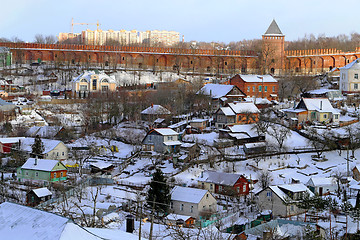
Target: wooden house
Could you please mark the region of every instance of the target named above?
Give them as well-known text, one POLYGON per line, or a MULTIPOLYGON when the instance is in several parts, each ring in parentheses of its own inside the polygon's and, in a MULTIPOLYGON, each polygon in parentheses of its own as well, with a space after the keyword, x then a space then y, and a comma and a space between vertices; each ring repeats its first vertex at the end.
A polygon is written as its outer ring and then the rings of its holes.
POLYGON ((204 171, 198 179, 197 178, 199 188, 205 189, 213 193, 235 196, 248 195, 250 191, 250 182, 247 178, 242 175, 229 173, 210 171, 204 171))
POLYGON ((50 192, 46 187, 42 187, 44 188, 33 189, 29 191, 26 195, 26 200, 27 206, 29 206, 34 207, 38 205, 42 202, 49 200, 52 196, 52 192, 50 192))
POLYGON ((67 169, 63 163, 59 161, 55 160, 45 159, 29 158, 22 166, 17 169, 17 177, 19 182, 31 182, 39 184, 46 186, 53 182, 65 181, 67 178, 67 169))

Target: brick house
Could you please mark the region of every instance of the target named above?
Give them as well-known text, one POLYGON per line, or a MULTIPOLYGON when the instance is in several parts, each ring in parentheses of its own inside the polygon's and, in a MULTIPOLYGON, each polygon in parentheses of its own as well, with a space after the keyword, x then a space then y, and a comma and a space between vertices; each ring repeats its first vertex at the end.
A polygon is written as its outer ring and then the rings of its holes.
POLYGON ((244 93, 249 97, 263 98, 267 98, 269 100, 278 100, 278 81, 270 75, 247 75, 237 74, 230 79, 229 83, 236 86, 244 93))
POLYGON ((229 173, 210 171, 204 171, 198 179, 197 178, 199 188, 205 189, 213 193, 221 194, 226 195, 235 195, 239 196, 244 195, 248 195, 250 191, 250 182, 247 178, 242 175, 229 173))

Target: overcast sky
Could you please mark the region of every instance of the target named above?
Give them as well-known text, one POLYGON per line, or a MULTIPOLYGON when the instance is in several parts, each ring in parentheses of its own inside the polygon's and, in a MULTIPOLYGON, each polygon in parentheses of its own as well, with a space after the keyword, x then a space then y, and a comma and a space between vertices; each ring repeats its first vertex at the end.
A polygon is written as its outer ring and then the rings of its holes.
MULTIPOLYGON (((26 0, 0 0, 2 8, 0 16, 0 37, 10 38, 16 36, 25 41, 33 41, 35 34, 40 33, 44 35, 56 35, 60 32, 70 32, 71 17, 76 22, 95 23, 98 19, 103 30, 111 29, 116 30, 124 29, 129 30, 135 29, 140 31, 149 30, 174 30, 185 36, 185 41, 195 40, 202 41, 230 42, 246 39, 259 39, 274 18, 288 41, 295 40, 311 33, 317 36, 324 33, 328 36, 332 36, 340 34, 349 34, 353 32, 360 32, 360 26, 358 22, 359 0, 336 1, 332 0, 302 0, 298 1, 286 0, 125 0, 38 0, 34 1, 26 0)), ((74 32, 79 32, 87 28, 84 26, 74 26, 74 32)), ((95 30, 97 26, 89 26, 90 29, 95 30)))

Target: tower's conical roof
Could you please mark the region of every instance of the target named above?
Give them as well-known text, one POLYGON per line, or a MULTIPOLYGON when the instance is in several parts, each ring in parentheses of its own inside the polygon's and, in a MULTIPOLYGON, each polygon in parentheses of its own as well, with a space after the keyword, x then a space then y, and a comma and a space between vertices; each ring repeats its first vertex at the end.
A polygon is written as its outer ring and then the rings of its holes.
POLYGON ((284 36, 281 31, 278 25, 275 20, 275 18, 271 23, 264 35, 275 35, 280 36, 278 35, 284 36))

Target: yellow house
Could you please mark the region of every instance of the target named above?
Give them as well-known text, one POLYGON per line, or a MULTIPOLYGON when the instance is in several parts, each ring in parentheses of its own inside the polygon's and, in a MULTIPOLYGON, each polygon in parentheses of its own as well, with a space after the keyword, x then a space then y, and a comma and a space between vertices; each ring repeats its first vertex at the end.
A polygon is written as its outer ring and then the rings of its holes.
POLYGON ((72 81, 73 89, 73 91, 79 94, 79 96, 87 96, 89 92, 100 92, 115 91, 116 89, 116 84, 115 79, 107 75, 103 72, 97 71, 98 70, 94 71, 86 71, 72 81))

